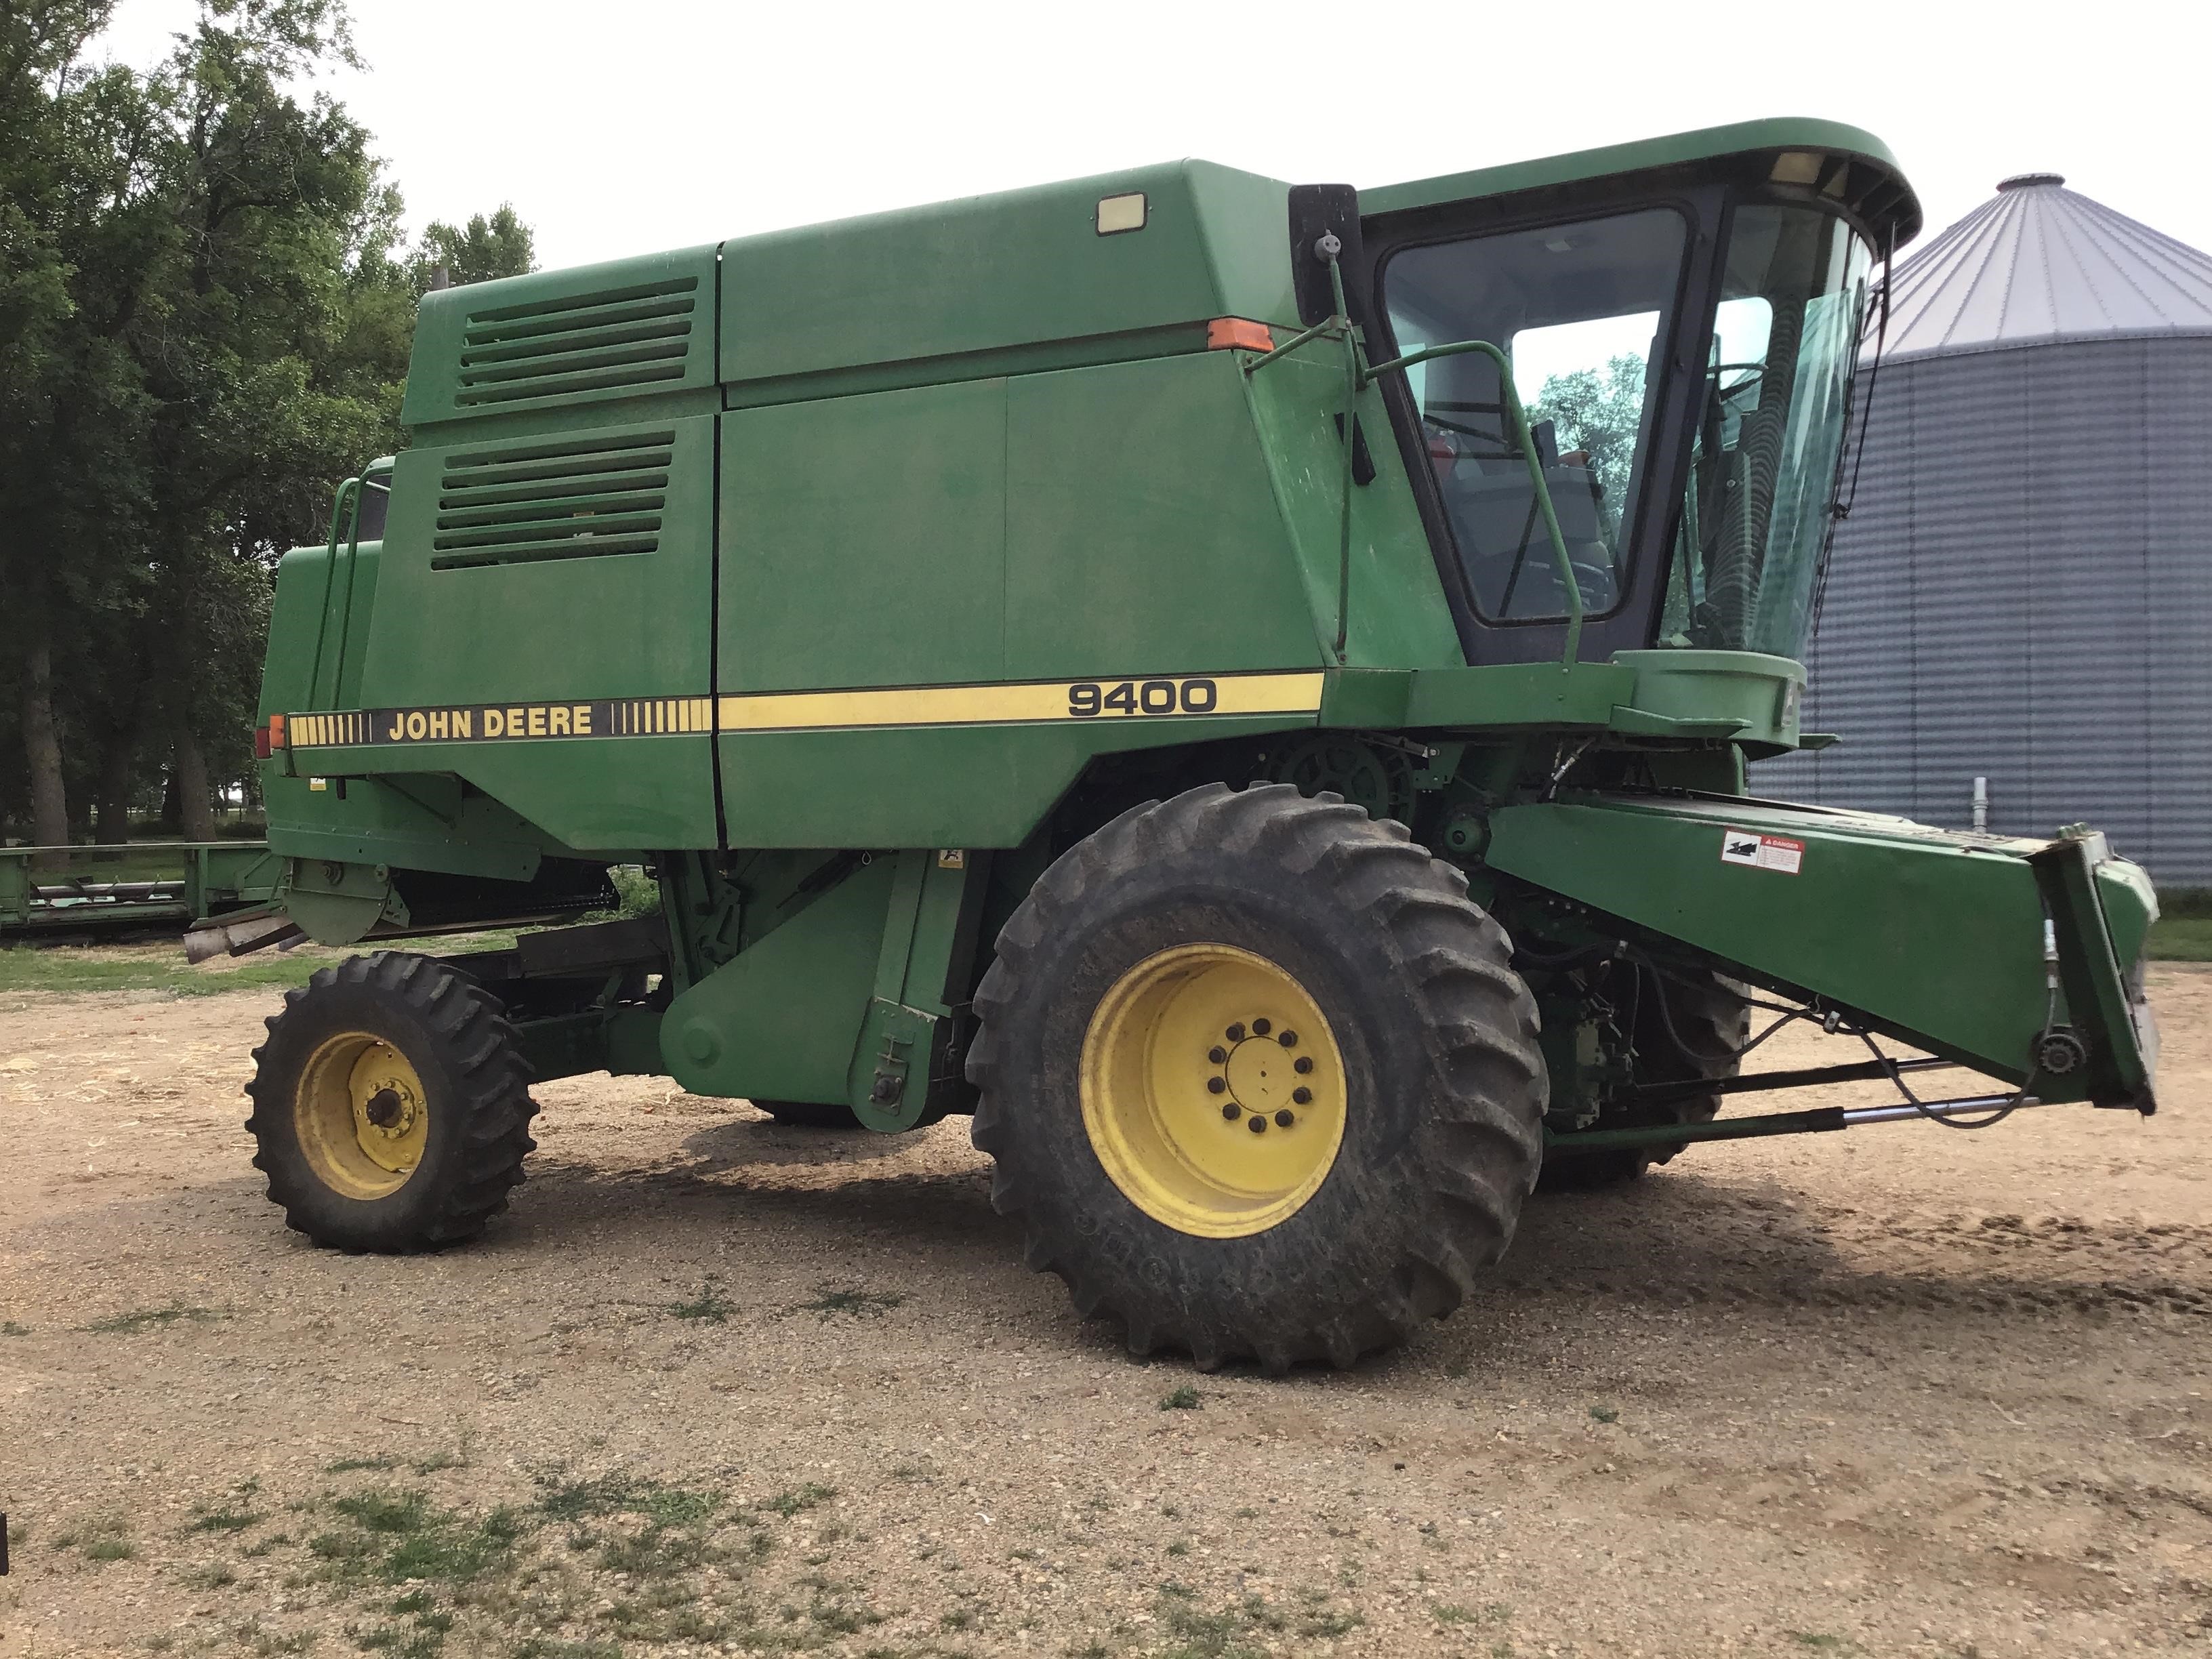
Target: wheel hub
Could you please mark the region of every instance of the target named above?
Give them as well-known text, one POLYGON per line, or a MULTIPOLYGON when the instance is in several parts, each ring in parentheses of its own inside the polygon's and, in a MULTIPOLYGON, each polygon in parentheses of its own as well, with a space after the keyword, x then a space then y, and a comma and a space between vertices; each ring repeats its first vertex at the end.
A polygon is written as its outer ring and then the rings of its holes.
POLYGON ((1134 966, 1103 998, 1086 1036, 1081 1072, 1085 1128, 1106 1171, 1137 1206, 1176 1230, 1202 1237, 1245 1237, 1279 1224, 1309 1200, 1332 1168, 1345 1131, 1346 1098, 1342 1060, 1327 1019, 1303 984, 1277 963, 1237 947, 1208 944, 1175 947, 1134 966))
POLYGON ((356 1031, 335 1035, 319 1045, 301 1072, 294 1103, 301 1144, 318 1177, 334 1189, 361 1200, 384 1196, 404 1184, 421 1161, 428 1139, 429 1114, 425 1091, 414 1066, 397 1047, 374 1034, 356 1031))

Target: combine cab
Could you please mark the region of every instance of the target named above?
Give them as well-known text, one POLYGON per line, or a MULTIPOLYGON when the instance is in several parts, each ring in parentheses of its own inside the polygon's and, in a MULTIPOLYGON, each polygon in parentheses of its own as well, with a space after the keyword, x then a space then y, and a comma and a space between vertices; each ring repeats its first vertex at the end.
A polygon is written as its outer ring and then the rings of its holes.
POLYGON ((2149 1111, 2154 1042, 2136 972, 2154 905, 2145 878, 2086 830, 2027 843, 1753 798, 1746 763, 1832 740, 1799 730, 1799 706, 1875 264, 1918 230, 1917 203, 1882 146, 1850 128, 1777 120, 1360 193, 1186 163, 434 294, 422 305, 404 414, 415 446, 343 487, 330 543, 287 557, 276 595, 258 745, 283 892, 263 921, 376 950, 316 977, 274 1023, 251 1089, 258 1162, 294 1227, 344 1249, 416 1250, 474 1236, 522 1177, 534 1080, 598 1070, 653 1073, 799 1121, 894 1133, 967 1113, 1029 1250, 1144 1350, 1343 1364, 1452 1309, 1504 1248, 1536 1181, 1620 1181, 1703 1139, 2073 1102, 2149 1111), (1896 1107, 1717 1116, 1757 1029, 1808 1019, 1850 1046, 1836 1065, 1758 1084, 1890 1079, 1896 1107), (512 951, 441 957, 426 935, 568 917, 606 902, 616 863, 658 878, 659 916, 526 932, 512 951))

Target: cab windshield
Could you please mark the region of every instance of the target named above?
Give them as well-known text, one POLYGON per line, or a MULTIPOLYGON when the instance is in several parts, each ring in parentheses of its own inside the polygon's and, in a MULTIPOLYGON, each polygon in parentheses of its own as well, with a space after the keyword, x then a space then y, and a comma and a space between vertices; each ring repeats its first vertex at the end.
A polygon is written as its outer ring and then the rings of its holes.
POLYGON ((1747 205, 1735 214, 1694 437, 1692 462, 1674 540, 1659 642, 1662 646, 1757 651, 1801 659, 1808 641, 1846 423, 1846 407, 1872 258, 1866 244, 1839 220, 1814 209, 1747 205))

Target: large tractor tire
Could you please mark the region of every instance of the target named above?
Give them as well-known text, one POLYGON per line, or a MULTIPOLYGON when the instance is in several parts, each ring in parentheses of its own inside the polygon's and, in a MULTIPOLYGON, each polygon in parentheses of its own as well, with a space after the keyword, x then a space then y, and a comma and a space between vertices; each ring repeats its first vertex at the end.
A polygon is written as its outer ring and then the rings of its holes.
POLYGON ((1204 1369, 1248 1357, 1276 1371, 1312 1358, 1345 1366, 1454 1309, 1507 1244, 1537 1173, 1546 1090, 1534 1007, 1500 927, 1465 896, 1464 878, 1408 841, 1406 830, 1328 794, 1309 799, 1291 786, 1212 787, 1127 811, 1056 860, 1005 926, 974 1004, 981 1020, 968 1071, 979 1090, 973 1140, 996 1160, 994 1206, 1024 1226, 1027 1262, 1064 1279, 1080 1312, 1121 1322, 1132 1352, 1183 1349, 1204 1369))
POLYGON ((527 1130, 537 1108, 527 1090, 527 1073, 500 1002, 468 976, 422 956, 382 951, 317 972, 270 1021, 248 1092, 253 1109, 246 1125, 258 1142, 253 1163, 267 1175, 269 1198, 284 1209, 289 1225, 324 1244, 354 1251, 401 1253, 438 1249, 477 1237, 523 1178, 523 1158, 536 1146, 527 1130))
POLYGON ((822 1103, 754 1099, 750 1103, 785 1127, 821 1130, 858 1130, 863 1127, 849 1105, 844 1103, 822 1103))
MULTIPOLYGON (((1737 1074, 1741 1049, 1748 1039, 1749 1008, 1740 988, 1716 974, 1687 978, 1662 975, 1646 969, 1632 1035, 1637 1081, 1653 1085, 1718 1081, 1737 1074)), ((1616 1148, 1553 1157, 1543 1170, 1544 1190, 1588 1190, 1614 1186, 1639 1178, 1650 1166, 1671 1160, 1686 1144, 1675 1141, 1638 1149, 1616 1148)), ((1609 1128, 1710 1121, 1718 1112, 1723 1096, 1699 1092, 1601 1115, 1596 1127, 1609 1128)))

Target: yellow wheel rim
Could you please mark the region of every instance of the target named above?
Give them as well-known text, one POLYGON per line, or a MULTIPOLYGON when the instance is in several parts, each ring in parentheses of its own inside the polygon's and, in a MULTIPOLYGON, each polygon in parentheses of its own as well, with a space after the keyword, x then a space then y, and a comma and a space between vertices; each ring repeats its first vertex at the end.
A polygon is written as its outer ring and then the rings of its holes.
POLYGON ((1222 1238, 1252 1236, 1280 1224, 1307 1203, 1326 1178, 1341 1146, 1346 1120, 1346 1091, 1341 1053, 1321 1008, 1294 976, 1256 953, 1219 944, 1191 944, 1162 951, 1129 969, 1103 998, 1088 1026, 1080 1063, 1079 1091, 1085 1125, 1092 1149, 1119 1189, 1149 1216, 1187 1235, 1222 1238))
POLYGON ((392 1044, 367 1032, 346 1032, 328 1038, 318 1047, 301 1072, 294 1102, 298 1139, 316 1176, 327 1186, 349 1197, 369 1200, 383 1197, 404 1186, 418 1165, 427 1140, 429 1114, 422 1084, 413 1065, 392 1044))

